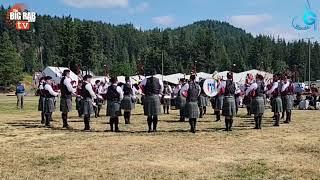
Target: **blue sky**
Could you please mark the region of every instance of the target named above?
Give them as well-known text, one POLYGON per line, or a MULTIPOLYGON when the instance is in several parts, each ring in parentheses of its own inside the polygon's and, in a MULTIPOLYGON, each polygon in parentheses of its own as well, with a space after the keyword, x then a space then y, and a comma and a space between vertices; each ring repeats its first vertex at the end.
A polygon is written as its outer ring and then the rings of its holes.
MULTIPOLYGON (((45 14, 61 16, 71 14, 71 16, 76 18, 109 22, 115 24, 131 23, 140 28, 147 29, 158 27, 164 28, 168 27, 172 28, 189 24, 195 21, 208 19, 212 19, 226 21, 233 25, 244 29, 248 32, 255 34, 278 35, 289 40, 312 37, 318 40, 320 31, 316 32, 311 30, 305 31, 298 31, 293 29, 291 25, 292 18, 296 16, 303 16, 306 4, 306 0, 19 0, 1 0, 0 3, 6 6, 18 3, 25 3, 29 9, 40 14, 45 14)), ((319 0, 309 0, 312 8, 320 17, 320 4, 319 0)))

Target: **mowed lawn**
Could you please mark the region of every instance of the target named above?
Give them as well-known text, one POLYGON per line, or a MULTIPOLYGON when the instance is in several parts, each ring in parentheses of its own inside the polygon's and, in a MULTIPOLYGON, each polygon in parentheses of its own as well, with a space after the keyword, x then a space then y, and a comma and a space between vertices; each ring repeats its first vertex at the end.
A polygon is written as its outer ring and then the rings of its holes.
MULTIPOLYGON (((224 122, 214 122, 213 111, 209 107, 209 114, 199 121, 197 134, 188 133, 190 124, 177 122, 178 118, 178 111, 171 111, 171 115, 161 115, 159 125, 159 132, 154 134, 146 133, 147 126, 145 118, 142 113, 142 107, 137 105, 132 118, 132 125, 125 126, 121 116, 120 133, 104 132, 108 127, 106 116, 96 119, 92 119, 92 126, 96 132, 82 132, 84 122, 76 116, 76 111, 71 112, 70 125, 75 129, 71 130, 61 129, 60 112, 54 113, 53 129, 44 128, 40 123, 39 111, 37 112, 38 97, 25 97, 25 111, 17 110, 15 106, 16 98, 0 95, 0 179, 320 179, 320 111, 293 111, 293 122, 289 125, 283 124, 278 128, 272 127, 271 113, 269 108, 263 120, 263 130, 253 130, 253 120, 244 116, 245 112, 243 108, 234 123, 234 130, 228 133, 223 131, 224 122)), ((105 115, 105 109, 100 113, 105 115)))

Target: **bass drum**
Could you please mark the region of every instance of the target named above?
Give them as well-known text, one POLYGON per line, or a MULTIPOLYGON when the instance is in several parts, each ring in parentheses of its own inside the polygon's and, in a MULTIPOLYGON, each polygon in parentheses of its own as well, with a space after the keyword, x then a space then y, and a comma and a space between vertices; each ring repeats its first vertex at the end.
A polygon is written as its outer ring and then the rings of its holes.
POLYGON ((203 82, 203 86, 202 87, 204 92, 208 97, 212 97, 216 96, 218 92, 217 91, 217 81, 213 79, 207 79, 203 82))

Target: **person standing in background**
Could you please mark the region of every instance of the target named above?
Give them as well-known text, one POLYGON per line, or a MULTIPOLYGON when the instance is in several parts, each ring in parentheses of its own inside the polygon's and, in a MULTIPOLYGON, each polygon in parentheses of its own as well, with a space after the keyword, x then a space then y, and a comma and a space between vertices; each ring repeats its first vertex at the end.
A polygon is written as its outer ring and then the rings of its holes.
POLYGON ((221 120, 221 111, 223 108, 224 95, 225 89, 225 81, 222 81, 222 78, 218 77, 217 82, 217 95, 215 97, 215 109, 214 109, 216 117, 216 122, 222 121, 221 120))
POLYGON ((63 121, 63 128, 70 128, 69 124, 68 123, 68 113, 72 111, 72 95, 75 95, 75 93, 72 85, 71 82, 72 81, 70 77, 70 70, 66 69, 68 70, 64 70, 62 76, 63 76, 60 82, 60 88, 61 92, 60 105, 61 116, 63 121))
POLYGON ((284 123, 288 123, 287 124, 291 122, 291 118, 294 101, 294 96, 293 98, 294 92, 294 85, 292 81, 291 81, 289 76, 284 76, 284 81, 282 87, 281 92, 284 96, 284 100, 285 102, 283 104, 283 111, 287 112, 286 113, 286 121, 285 119, 284 123))
POLYGON ((236 110, 235 99, 234 95, 237 88, 235 83, 233 81, 233 73, 231 72, 230 71, 227 75, 227 79, 225 83, 225 90, 224 95, 223 106, 222 115, 225 116, 225 124, 226 128, 225 131, 232 131, 233 119, 233 118, 236 114, 236 110))
POLYGON ((82 81, 79 81, 78 84, 76 91, 76 109, 78 113, 78 117, 82 117, 83 114, 82 109, 82 98, 81 94, 82 90, 82 81))
POLYGON ((274 75, 273 80, 273 84, 270 90, 267 91, 267 94, 272 95, 272 100, 271 104, 272 108, 272 111, 274 114, 275 123, 274 126, 279 126, 280 118, 280 114, 283 110, 281 95, 281 90, 279 86, 279 75, 274 75))
POLYGON ((180 116, 180 120, 178 121, 183 122, 185 121, 185 112, 186 98, 185 93, 181 91, 182 87, 186 84, 184 78, 182 78, 181 80, 180 78, 179 84, 175 89, 175 94, 177 95, 176 100, 176 105, 177 109, 179 109, 180 116))
POLYGON ((45 114, 43 109, 44 105, 44 97, 45 99, 43 88, 44 90, 45 77, 41 77, 39 80, 38 90, 37 91, 37 95, 39 95, 38 111, 42 112, 41 113, 41 124, 44 124, 45 122, 45 114))
POLYGON ((123 88, 124 97, 122 101, 121 102, 121 109, 125 110, 124 111, 124 114, 125 124, 130 124, 131 111, 134 109, 134 104, 136 99, 134 94, 135 92, 135 88, 131 85, 130 78, 128 77, 125 78, 126 83, 123 85, 122 90, 123 88))
POLYGON ((17 101, 16 106, 17 104, 17 109, 23 109, 24 107, 24 103, 25 89, 24 85, 20 82, 19 82, 16 87, 15 95, 17 96, 17 101))
POLYGON ((171 97, 172 89, 170 85, 169 86, 168 82, 164 82, 163 98, 163 110, 165 115, 165 113, 169 114, 169 112, 171 101, 171 97))
POLYGON ((200 95, 198 99, 198 103, 200 112, 199 118, 202 118, 204 114, 205 116, 206 112, 206 109, 208 105, 208 101, 209 101, 208 97, 205 93, 203 87, 205 80, 206 79, 202 79, 198 80, 201 82, 199 84, 201 88, 201 92, 200 95))

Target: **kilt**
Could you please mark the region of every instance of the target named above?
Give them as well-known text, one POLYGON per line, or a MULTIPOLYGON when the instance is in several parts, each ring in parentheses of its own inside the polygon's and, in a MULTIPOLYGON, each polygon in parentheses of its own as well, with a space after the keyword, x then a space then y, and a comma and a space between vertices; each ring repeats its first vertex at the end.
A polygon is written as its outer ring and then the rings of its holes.
POLYGON ((187 102, 185 108, 185 117, 190 119, 195 118, 199 118, 199 113, 200 115, 199 111, 198 102, 187 102))
POLYGON ((82 103, 83 109, 83 115, 85 115, 89 116, 94 113, 93 104, 92 105, 92 100, 91 98, 87 98, 83 100, 83 105, 82 103))
POLYGON ((234 96, 225 96, 223 100, 223 104, 222 113, 223 116, 235 116, 236 114, 236 107, 235 100, 234 96))
POLYGON ((166 106, 170 106, 171 104, 171 98, 163 98, 163 105, 166 106))
POLYGON ((293 109, 293 105, 294 99, 293 95, 286 95, 285 97, 284 95, 283 110, 285 111, 289 111, 293 109))
POLYGON ((121 102, 121 109, 123 109, 125 111, 130 111, 134 109, 134 101, 132 97, 130 96, 124 96, 123 100, 121 102))
POLYGON ((265 101, 263 96, 259 96, 252 98, 251 105, 251 110, 252 114, 256 115, 263 114, 265 110, 265 101))
POLYGON ((107 116, 111 115, 109 114, 110 110, 111 101, 109 100, 106 101, 107 105, 106 110, 107 114, 106 112, 107 116))
POLYGON ((283 112, 283 109, 281 97, 278 96, 278 97, 272 99, 272 112, 276 113, 283 112))
POLYGON ((40 96, 38 106, 38 111, 44 111, 43 106, 44 108, 44 104, 45 98, 40 96))
POLYGON ((108 113, 111 118, 118 117, 120 114, 120 102, 118 101, 110 101, 109 110, 109 112, 108 113))
POLYGON ((61 97, 60 100, 60 111, 66 113, 71 111, 72 109, 72 99, 70 98, 65 98, 61 97))
POLYGON ((51 113, 55 111, 55 98, 53 97, 49 98, 44 98, 43 111, 45 113, 51 113))
POLYGON ((208 106, 209 102, 209 98, 207 96, 201 95, 200 94, 198 103, 199 107, 204 107, 208 106))
POLYGON ((83 102, 81 97, 76 97, 76 110, 81 110, 83 105, 82 106, 82 102, 83 102))
POLYGON ((178 96, 176 99, 176 108, 179 109, 184 109, 186 104, 186 98, 181 96, 178 96))
POLYGON ((250 107, 251 103, 252 100, 250 96, 244 96, 243 100, 243 104, 250 107))
POLYGON ((224 95, 220 95, 222 96, 217 96, 215 99, 215 110, 220 111, 218 110, 223 110, 224 100, 224 95))
POLYGON ((156 116, 161 114, 161 108, 160 97, 157 95, 153 95, 149 96, 145 96, 144 99, 143 105, 144 111, 144 115, 147 116, 156 116))

